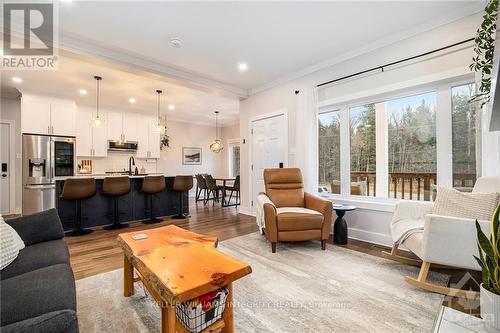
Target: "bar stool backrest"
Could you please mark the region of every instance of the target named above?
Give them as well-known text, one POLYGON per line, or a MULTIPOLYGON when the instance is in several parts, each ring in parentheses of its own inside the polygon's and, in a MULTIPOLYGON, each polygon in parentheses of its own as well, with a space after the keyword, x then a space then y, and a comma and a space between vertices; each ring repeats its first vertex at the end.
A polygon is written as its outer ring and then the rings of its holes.
POLYGON ((104 177, 103 184, 102 193, 107 196, 114 197, 121 196, 129 193, 131 189, 130 180, 128 176, 122 177, 104 177))
POLYGON ((84 200, 94 196, 96 193, 96 182, 94 178, 69 178, 65 180, 62 192, 60 196, 62 199, 71 200, 84 200))
POLYGON ((189 191, 193 186, 193 179, 192 175, 177 175, 174 180, 173 189, 174 191, 183 192, 189 191))
POLYGON ((162 192, 165 188, 166 187, 165 178, 164 176, 146 176, 143 181, 141 189, 142 192, 149 194, 153 194, 162 192))

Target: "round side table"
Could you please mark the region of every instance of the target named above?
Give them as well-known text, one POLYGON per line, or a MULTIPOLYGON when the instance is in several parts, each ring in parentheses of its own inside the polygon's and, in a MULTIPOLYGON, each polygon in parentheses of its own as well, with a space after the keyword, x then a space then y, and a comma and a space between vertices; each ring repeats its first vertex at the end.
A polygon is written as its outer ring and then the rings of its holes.
POLYGON ((340 245, 346 245, 348 240, 348 232, 346 220, 343 217, 347 211, 351 211, 356 209, 356 207, 351 205, 338 205, 334 204, 332 208, 336 211, 337 218, 334 223, 333 242, 340 245))

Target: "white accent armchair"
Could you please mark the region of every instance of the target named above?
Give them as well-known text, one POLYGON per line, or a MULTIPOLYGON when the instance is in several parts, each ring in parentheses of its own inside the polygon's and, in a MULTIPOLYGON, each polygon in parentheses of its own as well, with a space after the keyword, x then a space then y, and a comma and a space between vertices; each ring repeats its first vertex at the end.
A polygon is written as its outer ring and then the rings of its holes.
MULTIPOLYGON (((476 232, 474 220, 432 214, 433 202, 402 201, 397 204, 391 224, 391 231, 394 243, 390 253, 384 252, 385 256, 400 262, 421 266, 418 278, 406 277, 406 282, 416 287, 447 295, 471 298, 471 293, 468 291, 435 285, 426 281, 430 266, 437 267, 458 268, 476 270, 481 270, 473 256, 478 254, 478 249, 476 241, 476 232), (399 244, 402 245, 422 260, 414 260, 397 254, 399 244)), ((482 177, 477 180, 473 189, 473 193, 485 193, 500 192, 500 177, 482 177)), ((490 232, 490 221, 478 221, 483 231, 489 238, 490 232)))

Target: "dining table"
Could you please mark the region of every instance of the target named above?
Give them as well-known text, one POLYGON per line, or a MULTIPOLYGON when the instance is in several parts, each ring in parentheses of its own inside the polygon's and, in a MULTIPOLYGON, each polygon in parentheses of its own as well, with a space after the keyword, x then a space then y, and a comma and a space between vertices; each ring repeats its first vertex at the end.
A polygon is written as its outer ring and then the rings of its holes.
POLYGON ((230 202, 226 202, 226 189, 228 189, 228 183, 233 183, 233 185, 236 178, 232 177, 218 177, 220 178, 215 178, 213 179, 217 182, 222 183, 222 198, 221 203, 222 207, 238 206, 239 204, 237 199, 235 204, 231 204, 230 202))

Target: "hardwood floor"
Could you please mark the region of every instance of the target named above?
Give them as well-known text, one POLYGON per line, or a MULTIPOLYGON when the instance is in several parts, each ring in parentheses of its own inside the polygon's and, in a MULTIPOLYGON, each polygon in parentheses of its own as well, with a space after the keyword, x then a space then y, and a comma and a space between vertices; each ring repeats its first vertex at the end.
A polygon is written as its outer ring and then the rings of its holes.
POLYGON ((204 206, 202 202, 190 204, 190 219, 176 220, 168 218, 162 223, 151 225, 146 225, 140 222, 132 222, 130 228, 110 231, 99 229, 88 235, 76 237, 66 237, 65 239, 68 245, 70 254, 72 267, 75 274, 75 278, 79 279, 117 269, 123 267, 123 253, 116 240, 118 233, 137 231, 173 224, 192 231, 203 234, 217 236, 220 241, 254 232, 258 230, 254 217, 238 213, 238 208, 214 206, 210 203, 204 206))
MULTIPOLYGON (((190 203, 191 218, 183 220, 176 220, 168 218, 162 223, 151 225, 146 225, 139 222, 132 223, 130 228, 112 231, 102 230, 96 230, 91 234, 78 237, 66 237, 65 239, 68 245, 71 258, 71 262, 76 279, 79 279, 117 269, 123 268, 123 253, 116 240, 118 233, 136 231, 172 224, 202 234, 217 236, 220 241, 258 231, 254 217, 238 213, 238 209, 234 207, 223 207, 200 203, 190 203)), ((353 239, 349 239, 348 245, 342 246, 349 249, 380 257, 382 250, 391 250, 386 247, 353 239)), ((446 297, 443 304, 463 312, 478 314, 479 303, 451 297, 446 297)), ((457 283, 467 271, 459 270, 441 270, 445 273, 451 275, 450 283, 457 283)), ((471 272, 475 279, 479 272, 471 272)), ((416 258, 410 253, 406 253, 409 258, 416 258)), ((478 290, 478 286, 472 285, 472 289, 478 290)), ((404 255, 404 251, 399 253, 404 255)), ((479 276, 477 281, 481 281, 479 276)))

